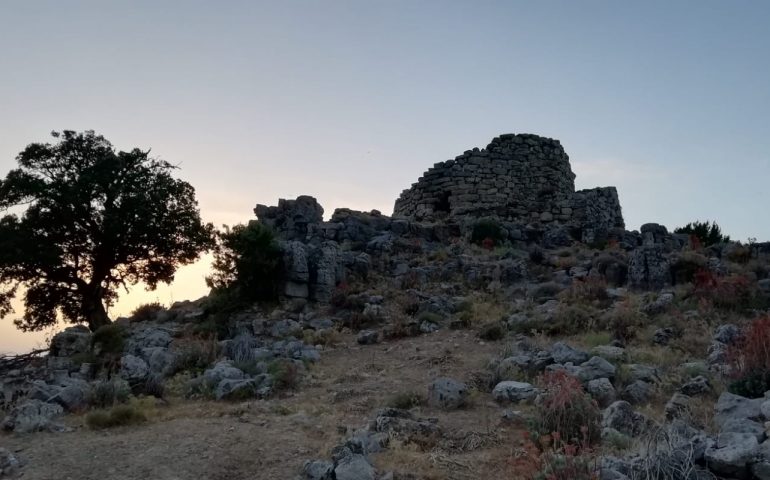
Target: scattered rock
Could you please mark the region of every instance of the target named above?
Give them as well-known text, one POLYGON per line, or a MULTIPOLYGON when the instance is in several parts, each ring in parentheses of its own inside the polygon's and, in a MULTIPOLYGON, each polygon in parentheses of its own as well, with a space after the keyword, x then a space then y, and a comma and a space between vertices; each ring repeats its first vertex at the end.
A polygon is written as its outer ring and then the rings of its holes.
POLYGON ((694 396, 707 394, 711 391, 711 387, 710 383, 706 377, 700 375, 691 379, 680 387, 680 392, 685 395, 690 396, 694 396))
POLYGON ((588 381, 586 391, 596 400, 600 407, 606 407, 616 400, 616 392, 610 380, 606 378, 599 378, 588 381))
POLYGON ((499 402, 517 402, 533 400, 535 396, 540 392, 532 385, 528 383, 513 381, 504 381, 497 384, 494 388, 492 394, 494 399, 499 402))
POLYGON ((64 410, 60 405, 50 403, 46 403, 38 400, 29 400, 13 408, 3 421, 2 426, 4 430, 12 431, 16 433, 27 433, 39 431, 47 431, 60 432, 67 429, 54 421, 63 414, 64 410))
POLYGON ((465 384, 450 378, 438 378, 431 383, 428 390, 428 402, 430 406, 446 409, 455 409, 463 406, 467 401, 468 393, 468 389, 465 384))
POLYGON ((370 345, 375 344, 379 342, 379 332, 374 330, 363 330, 358 333, 357 339, 357 343, 363 345, 370 345))
POLYGON ((563 342, 555 342, 550 349, 550 354, 554 362, 563 364, 570 362, 574 364, 580 364, 587 361, 589 359, 589 355, 585 352, 575 349, 563 342))

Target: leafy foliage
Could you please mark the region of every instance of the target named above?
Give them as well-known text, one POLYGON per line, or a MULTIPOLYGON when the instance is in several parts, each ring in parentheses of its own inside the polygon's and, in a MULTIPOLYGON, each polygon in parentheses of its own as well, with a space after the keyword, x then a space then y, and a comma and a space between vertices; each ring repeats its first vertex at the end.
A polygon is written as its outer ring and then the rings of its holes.
POLYGON ((117 299, 117 288, 144 282, 152 290, 161 282, 170 283, 178 266, 191 263, 212 244, 213 227, 202 223, 192 185, 171 176, 174 165, 149 157, 149 152, 138 149, 117 152, 107 140, 91 131, 80 133, 66 131, 52 134, 58 143, 32 143, 17 156, 18 168, 11 171, 0 183, 0 209, 19 211, 0 217, 0 317, 11 313, 10 301, 23 288, 25 311, 23 318, 14 323, 23 330, 38 330, 55 323, 59 314, 73 323, 87 322, 92 330, 109 322, 105 309, 117 299))
POLYGON ((221 295, 247 301, 273 300, 278 296, 282 270, 282 253, 270 229, 256 221, 252 221, 247 225, 240 224, 232 227, 225 226, 222 231, 217 232, 217 244, 215 249, 213 267, 214 273, 206 279, 208 286, 221 295))
POLYGON ((719 243, 723 243, 731 241, 729 235, 723 235, 720 227, 716 222, 704 221, 706 222, 697 221, 686 224, 684 227, 675 228, 674 232, 678 234, 688 234, 696 238, 702 246, 707 247, 719 243))

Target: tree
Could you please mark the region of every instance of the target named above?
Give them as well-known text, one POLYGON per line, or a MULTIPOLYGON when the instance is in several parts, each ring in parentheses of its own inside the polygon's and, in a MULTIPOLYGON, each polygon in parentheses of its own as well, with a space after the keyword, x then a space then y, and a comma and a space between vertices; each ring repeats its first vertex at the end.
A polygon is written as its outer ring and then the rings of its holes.
POLYGON ((705 247, 707 247, 719 243, 725 243, 730 241, 730 236, 722 234, 721 228, 716 222, 704 221, 706 222, 697 221, 686 224, 684 227, 675 228, 674 233, 681 234, 688 234, 695 237, 705 247))
POLYGON ((217 232, 217 245, 214 251, 213 274, 206 279, 208 286, 218 293, 223 293, 235 300, 251 301, 270 300, 277 298, 280 292, 282 268, 282 252, 269 228, 254 220, 247 225, 240 224, 232 227, 224 226, 222 231, 217 232))
POLYGON ((170 176, 175 167, 164 161, 150 157, 149 152, 138 149, 117 152, 107 140, 91 131, 81 132, 51 132, 57 143, 31 143, 17 156, 18 168, 11 171, 0 183, 0 208, 7 212, 0 220, 0 318, 7 316, 12 310, 10 301, 24 289, 24 316, 14 322, 24 331, 41 329, 56 322, 59 314, 73 323, 86 322, 93 331, 110 322, 106 310, 117 298, 117 288, 144 282, 152 290, 161 282, 170 283, 178 266, 191 263, 204 251, 213 246, 213 225, 202 223, 192 185, 170 176))

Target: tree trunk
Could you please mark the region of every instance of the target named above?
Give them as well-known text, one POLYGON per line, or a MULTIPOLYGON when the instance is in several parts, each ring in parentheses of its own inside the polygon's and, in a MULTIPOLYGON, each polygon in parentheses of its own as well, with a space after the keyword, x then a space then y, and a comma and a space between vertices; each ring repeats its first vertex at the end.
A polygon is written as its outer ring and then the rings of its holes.
POLYGON ((99 290, 89 295, 84 295, 83 304, 83 312, 86 320, 87 320, 89 328, 92 332, 103 326, 112 323, 107 315, 99 290))

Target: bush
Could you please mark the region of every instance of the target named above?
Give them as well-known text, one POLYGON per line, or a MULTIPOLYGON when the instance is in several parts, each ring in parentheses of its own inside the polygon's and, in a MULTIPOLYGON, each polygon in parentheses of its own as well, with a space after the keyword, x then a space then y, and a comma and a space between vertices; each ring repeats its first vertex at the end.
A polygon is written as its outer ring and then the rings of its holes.
POLYGON ((502 340, 505 336, 505 331, 503 327, 498 321, 494 323, 490 323, 483 326, 479 333, 479 337, 484 340, 493 341, 502 340))
POLYGON ((725 310, 742 310, 754 307, 755 293, 753 286, 747 277, 740 275, 731 275, 724 277, 717 276, 708 270, 702 269, 697 272, 694 280, 696 296, 711 303, 715 307, 725 310))
POLYGON ((276 390, 289 390, 294 389, 298 386, 301 372, 299 367, 294 361, 286 359, 278 359, 271 362, 268 366, 268 373, 273 376, 274 384, 273 384, 276 390))
POLYGON ((89 413, 86 417, 86 424, 93 429, 101 429, 138 424, 146 421, 146 415, 135 405, 119 405, 107 410, 99 410, 89 413))
POLYGON ((218 359, 220 347, 215 336, 211 335, 209 336, 200 338, 196 337, 176 340, 173 344, 175 354, 174 364, 172 369, 174 373, 187 371, 196 372, 201 372, 218 359))
POLYGON ((402 392, 393 395, 387 400, 386 405, 388 407, 407 410, 424 404, 425 400, 423 396, 415 392, 402 392))
POLYGON ((472 243, 483 246, 488 249, 500 244, 505 240, 507 236, 506 232, 498 221, 494 219, 489 218, 485 219, 481 219, 475 222, 472 227, 471 238, 472 243))
POLYGON ((95 407, 102 408, 111 407, 117 404, 127 402, 131 393, 130 385, 124 380, 117 378, 110 379, 112 380, 95 382, 92 386, 88 394, 88 404, 95 407))
POLYGON ((100 356, 109 355, 120 355, 124 352, 126 331, 123 326, 113 323, 99 328, 93 333, 92 340, 92 347, 100 356))
POLYGON ((674 230, 674 233, 681 234, 688 234, 697 239, 702 246, 707 247, 719 243, 725 243, 730 241, 730 237, 722 234, 721 228, 719 226, 716 222, 704 221, 706 222, 695 221, 674 230))
POLYGON ((282 277, 282 253, 270 229, 256 221, 252 221, 247 225, 240 224, 232 227, 224 226, 224 229, 216 234, 217 240, 212 267, 214 271, 212 275, 206 278, 207 285, 220 295, 237 300, 252 301, 274 300, 279 296, 282 277))
POLYGON ((770 315, 766 315, 753 320, 743 332, 739 340, 728 347, 727 356, 733 381, 729 386, 730 392, 753 398, 759 398, 764 396, 764 392, 770 389, 770 315))
POLYGON ((584 390, 579 380, 562 371, 545 372, 540 381, 542 391, 541 400, 536 407, 536 413, 534 431, 541 435, 558 435, 560 439, 570 444, 580 444, 584 442, 592 444, 599 440, 601 431, 600 420, 601 416, 599 408, 595 401, 584 390))
POLYGON ((677 256, 672 263, 670 268, 674 282, 674 284, 680 284, 694 282, 698 272, 706 268, 708 264, 708 259, 704 256, 696 252, 688 251, 677 256))
POLYGON ((164 310, 164 307, 158 302, 151 302, 139 306, 135 308, 132 312, 131 317, 131 321, 136 322, 144 322, 154 320, 156 317, 157 313, 164 310))
POLYGON ((600 278, 591 277, 583 279, 574 279, 569 288, 564 291, 561 295, 563 299, 575 302, 606 302, 610 299, 607 290, 607 284, 605 280, 600 278))

